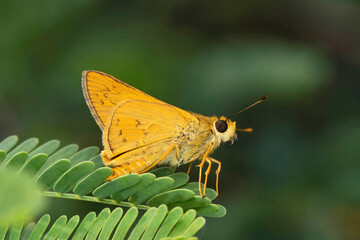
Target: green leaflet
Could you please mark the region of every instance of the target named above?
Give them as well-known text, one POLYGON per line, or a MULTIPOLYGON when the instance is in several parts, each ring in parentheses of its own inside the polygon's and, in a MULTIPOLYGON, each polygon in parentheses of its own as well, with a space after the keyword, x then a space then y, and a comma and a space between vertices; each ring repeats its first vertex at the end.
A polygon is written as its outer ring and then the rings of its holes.
POLYGON ((20 169, 25 162, 28 158, 28 154, 26 152, 22 151, 17 153, 5 164, 4 168, 20 169))
POLYGON ((78 183, 74 188, 73 192, 77 194, 84 195, 85 195, 91 192, 97 187, 105 181, 105 179, 109 177, 112 173, 112 169, 107 167, 103 167, 97 169, 93 172, 80 181, 78 183))
POLYGON ((153 217, 150 221, 148 226, 144 233, 144 234, 141 239, 145 239, 143 240, 149 239, 153 239, 157 230, 160 226, 160 225, 165 218, 168 211, 166 205, 161 205, 156 211, 156 212, 153 217))
POLYGON ((95 165, 96 170, 98 168, 104 167, 104 165, 101 157, 99 153, 98 155, 96 155, 89 160, 90 161, 92 161, 95 165))
POLYGON ((8 224, 4 224, 0 225, 0 240, 6 239, 5 238, 6 234, 8 230, 8 224))
POLYGON ((6 152, 4 150, 0 150, 0 167, 2 163, 5 159, 6 157, 6 152))
MULTIPOLYGON (((201 195, 199 193, 199 186, 197 182, 190 182, 192 183, 187 183, 187 184, 181 187, 181 188, 188 189, 192 191, 197 195, 201 195)), ((206 188, 206 197, 207 197, 212 200, 214 200, 217 196, 216 191, 212 189, 208 188, 206 188)), ((201 187, 203 190, 204 185, 202 182, 201 187)))
POLYGON ((189 200, 193 198, 194 198, 195 194, 191 191, 186 189, 177 189, 169 191, 153 196, 147 203, 147 205, 154 207, 160 206, 161 204, 165 204, 167 205, 189 200))
POLYGON ((182 208, 178 207, 172 209, 167 216, 157 233, 154 239, 157 240, 159 240, 165 237, 169 234, 171 230, 176 224, 182 216, 183 215, 183 211, 182 208))
MULTIPOLYGON (((29 237, 31 233, 34 229, 36 225, 34 224, 36 223, 32 222, 30 223, 24 228, 23 228, 20 240, 27 240, 29 237)), ((1 240, 1 236, 0 238, 1 240)))
POLYGON ((75 240, 83 240, 85 237, 88 231, 91 227, 95 221, 96 219, 96 214, 93 212, 89 212, 91 213, 88 213, 79 226, 76 231, 72 239, 75 240))
POLYGON ((21 235, 21 231, 23 227, 23 221, 19 221, 19 222, 14 224, 12 227, 10 234, 9 240, 15 240, 19 239, 21 235))
POLYGON ((161 205, 157 210, 156 212, 150 221, 147 228, 144 233, 141 239, 145 240, 148 239, 153 239, 157 230, 158 229, 165 218, 168 211, 166 205, 161 205))
POLYGON ((131 233, 128 239, 129 240, 136 240, 140 238, 140 237, 148 226, 151 220, 155 214, 157 210, 156 208, 150 208, 141 218, 131 233))
POLYGON ((122 220, 121 220, 115 233, 113 239, 120 240, 124 239, 129 230, 131 226, 134 222, 135 221, 137 216, 138 216, 138 209, 134 207, 132 208, 131 208, 127 211, 122 220))
POLYGON ((188 182, 189 178, 189 177, 186 173, 180 172, 176 173, 174 173, 167 176, 171 178, 174 180, 173 186, 172 184, 171 187, 167 190, 174 189, 180 187, 184 185, 188 182))
POLYGON ((110 211, 109 208, 106 208, 102 210, 99 215, 96 219, 91 227, 88 232, 85 239, 88 240, 93 239, 97 239, 98 234, 100 233, 101 229, 106 221, 110 215, 110 211))
POLYGON ((18 141, 18 136, 12 135, 14 136, 10 136, 6 138, 0 142, 0 150, 2 150, 6 152, 7 152, 13 148, 16 144, 18 141))
POLYGON ((196 240, 199 238, 195 237, 189 237, 183 236, 179 236, 177 237, 168 237, 161 239, 164 240, 196 240))
POLYGON ((39 141, 37 138, 31 138, 26 140, 14 148, 14 149, 7 153, 7 155, 5 159, 2 164, 2 165, 6 165, 6 164, 13 156, 19 152, 23 151, 24 152, 28 152, 35 148, 37 145, 39 141))
POLYGON ((92 170, 94 166, 94 163, 89 161, 84 161, 77 164, 71 168, 61 176, 61 177, 54 185, 53 189, 57 192, 67 192, 73 189, 76 184, 78 181, 92 170))
POLYGON ((217 213, 219 210, 219 206, 215 204, 211 204, 208 206, 197 208, 195 209, 199 215, 209 215, 217 213))
POLYGON ((176 225, 172 230, 168 236, 173 237, 180 235, 183 233, 195 218, 196 216, 196 211, 194 210, 188 210, 182 217, 176 225))
POLYGON ((67 217, 63 215, 64 216, 59 217, 55 222, 47 233, 44 238, 44 240, 56 239, 65 226, 67 221, 67 217))
POLYGON ((191 199, 174 203, 168 205, 169 209, 171 209, 178 206, 185 210, 185 211, 192 208, 197 208, 209 206, 211 204, 211 200, 207 197, 196 196, 192 198, 191 199))
POLYGON ((45 154, 41 153, 34 156, 29 160, 25 163, 20 171, 20 174, 27 174, 32 177, 36 175, 36 174, 39 170, 44 164, 48 158, 49 157, 45 154))
POLYGON ((107 197, 116 192, 122 189, 125 189, 130 187, 136 184, 140 181, 141 177, 137 174, 127 174, 129 175, 122 176, 115 179, 109 182, 107 182, 102 185, 96 189, 94 190, 93 195, 98 198, 101 199, 107 197))
POLYGON ((111 234, 114 229, 116 225, 122 217, 123 211, 121 208, 116 208, 110 215, 105 223, 99 236, 99 239, 109 239, 111 234))
POLYGON ((37 223, 35 227, 30 235, 29 240, 37 240, 41 238, 46 229, 50 222, 50 216, 46 214, 47 215, 42 216, 40 220, 37 223))
POLYGON ((79 222, 80 219, 79 216, 76 215, 71 218, 63 228, 59 235, 57 239, 59 240, 63 240, 68 239, 76 227, 79 222))
POLYGON ((167 177, 161 177, 159 178, 158 178, 151 184, 142 190, 136 193, 129 198, 129 202, 136 204, 140 204, 146 201, 152 197, 153 196, 161 192, 171 186, 174 182, 173 178, 167 177))
POLYGON ((39 186, 41 190, 47 190, 51 188, 51 187, 60 176, 67 170, 71 167, 71 163, 70 161, 66 159, 62 159, 62 160, 57 161, 52 165, 45 170, 44 171, 35 181, 35 184, 39 186))
POLYGON ((216 204, 211 204, 217 206, 216 211, 211 211, 214 209, 201 208, 195 208, 195 209, 199 215, 206 217, 209 217, 218 218, 222 217, 226 215, 226 208, 220 205, 216 204))
POLYGON ((165 176, 167 176, 174 173, 174 169, 169 167, 162 167, 160 168, 156 168, 150 171, 150 173, 154 174, 157 178, 165 176))
POLYGON ((51 165, 57 161, 61 159, 66 159, 68 158, 78 151, 78 145, 74 144, 70 144, 60 149, 50 156, 43 166, 41 167, 36 175, 36 177, 40 175, 47 168, 51 165))
POLYGON ((41 153, 49 155, 53 153, 58 149, 60 145, 60 141, 58 140, 51 140, 47 142, 38 147, 29 153, 29 158, 31 158, 36 155, 41 153))
POLYGON ((78 152, 68 159, 71 161, 72 165, 74 165, 78 163, 83 161, 88 160, 94 156, 95 155, 99 153, 99 148, 97 147, 87 147, 78 152))
POLYGON ((197 217, 199 218, 196 218, 184 232, 183 235, 187 237, 190 237, 196 234, 205 224, 205 218, 201 217, 197 217))
POLYGON ((150 173, 145 173, 140 175, 141 179, 140 182, 130 188, 124 189, 115 193, 111 195, 111 198, 117 201, 121 201, 125 200, 135 193, 140 191, 144 189, 144 188, 148 186, 155 181, 155 175, 150 173))

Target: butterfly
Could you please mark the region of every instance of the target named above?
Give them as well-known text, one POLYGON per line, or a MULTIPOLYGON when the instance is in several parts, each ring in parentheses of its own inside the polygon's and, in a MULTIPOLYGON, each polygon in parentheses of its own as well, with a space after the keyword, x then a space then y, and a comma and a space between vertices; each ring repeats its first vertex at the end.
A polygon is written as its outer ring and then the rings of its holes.
POLYGON ((105 73, 97 71, 84 71, 82 75, 82 85, 84 96, 94 118, 102 131, 102 140, 104 148, 101 154, 104 164, 112 168, 113 172, 107 181, 131 173, 143 173, 158 165, 166 165, 174 167, 189 163, 188 175, 193 162, 200 158, 199 171, 199 194, 204 197, 209 173, 212 165, 217 163, 216 178, 216 191, 218 195, 218 181, 222 163, 209 155, 222 143, 226 145, 232 145, 237 138, 236 131, 252 132, 251 128, 237 130, 235 121, 231 121, 230 118, 266 99, 267 95, 243 110, 227 117, 221 116, 220 118, 216 116, 209 117, 183 110, 155 98, 105 73), (202 172, 206 162, 208 166, 205 175, 203 191, 201 186, 202 180, 202 172))

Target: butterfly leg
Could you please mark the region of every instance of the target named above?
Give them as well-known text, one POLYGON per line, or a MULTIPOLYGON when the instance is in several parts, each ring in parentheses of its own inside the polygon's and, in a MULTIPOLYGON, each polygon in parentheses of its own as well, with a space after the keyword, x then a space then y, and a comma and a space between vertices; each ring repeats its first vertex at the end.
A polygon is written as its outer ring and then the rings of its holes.
POLYGON ((149 167, 144 170, 143 170, 139 172, 138 173, 140 174, 148 171, 156 165, 163 160, 172 152, 175 147, 175 145, 174 145, 164 154, 163 155, 163 156, 158 159, 160 160, 158 160, 153 164, 149 167))
POLYGON ((206 162, 208 163, 208 167, 205 173, 205 178, 203 191, 204 195, 206 195, 206 191, 205 193, 206 189, 207 183, 209 172, 210 174, 211 166, 212 164, 210 159, 208 158, 206 158, 206 162))
POLYGON ((203 197, 207 196, 205 194, 205 187, 204 190, 204 194, 202 193, 201 184, 202 173, 202 169, 207 157, 208 157, 210 151, 213 146, 214 143, 211 142, 207 148, 207 149, 200 164, 196 166, 199 167, 199 192, 202 197, 203 197))
POLYGON ((218 196, 218 183, 219 175, 221 168, 221 162, 213 158, 209 157, 208 156, 208 160, 211 160, 209 161, 214 162, 218 164, 218 167, 216 171, 216 190, 218 196))
POLYGON ((189 175, 190 171, 191 168, 194 161, 191 161, 189 165, 188 172, 187 170, 187 175, 189 175))
POLYGON ((176 149, 176 156, 178 160, 180 160, 180 156, 181 158, 180 153, 180 148, 178 144, 175 145, 176 149))

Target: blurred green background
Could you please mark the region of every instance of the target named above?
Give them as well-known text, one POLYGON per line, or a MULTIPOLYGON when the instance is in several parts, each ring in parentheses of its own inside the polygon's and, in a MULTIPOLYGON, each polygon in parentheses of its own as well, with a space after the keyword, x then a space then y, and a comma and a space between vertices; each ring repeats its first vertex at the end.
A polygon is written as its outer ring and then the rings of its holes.
MULTIPOLYGON (((43 142, 57 137, 63 144, 78 143, 82 147, 93 145, 101 146, 101 133, 92 117, 83 97, 81 86, 81 71, 86 70, 98 70, 108 73, 153 96, 181 108, 206 115, 228 115, 243 108, 266 94, 270 95, 269 100, 234 118, 241 128, 254 127, 254 134, 240 133, 238 142, 233 148, 219 148, 212 156, 223 163, 220 178, 220 196, 214 201, 227 207, 228 213, 223 219, 207 219, 207 225, 197 235, 202 239, 325 239, 360 239, 360 27, 360 3, 355 0, 304 0, 202 1, 198 0, 170 1, 112 1, 108 0, 48 1, 43 0, 25 1, 0 0, 0 140, 15 133, 22 139, 36 136, 43 142)), ((104 205, 85 203, 68 200, 54 200, 46 211, 55 217, 62 214, 83 216, 89 211, 102 209, 104 205)), ((209 185, 215 187, 215 174, 211 174, 209 185)), ((197 171, 193 170, 190 179, 197 181, 197 171)))

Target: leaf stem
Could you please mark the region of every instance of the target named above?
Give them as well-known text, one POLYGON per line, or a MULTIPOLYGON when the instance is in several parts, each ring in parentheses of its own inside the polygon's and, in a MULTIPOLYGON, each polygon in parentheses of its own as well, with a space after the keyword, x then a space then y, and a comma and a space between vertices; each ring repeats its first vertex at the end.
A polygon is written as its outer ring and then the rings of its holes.
POLYGON ((123 207, 135 207, 139 209, 146 210, 150 209, 150 207, 145 205, 136 205, 132 203, 128 202, 118 202, 114 200, 110 199, 99 199, 95 197, 91 196, 84 196, 76 194, 68 193, 63 193, 48 191, 42 191, 41 194, 42 196, 49 197, 59 198, 72 199, 81 200, 85 201, 102 203, 106 204, 110 204, 123 207))

